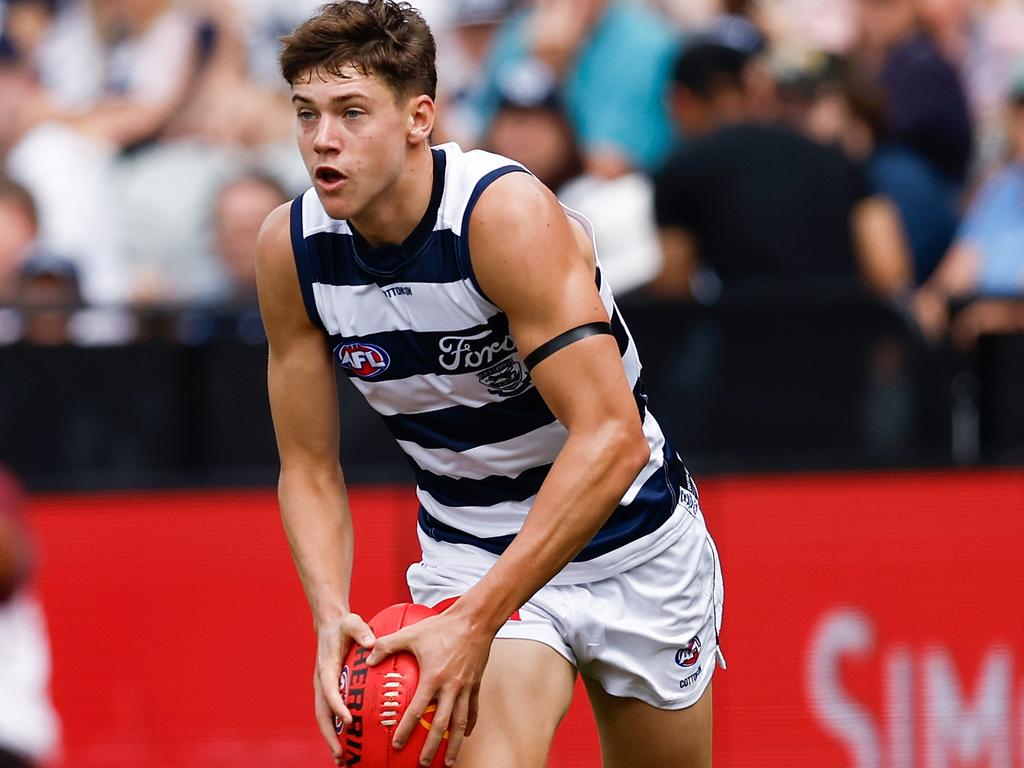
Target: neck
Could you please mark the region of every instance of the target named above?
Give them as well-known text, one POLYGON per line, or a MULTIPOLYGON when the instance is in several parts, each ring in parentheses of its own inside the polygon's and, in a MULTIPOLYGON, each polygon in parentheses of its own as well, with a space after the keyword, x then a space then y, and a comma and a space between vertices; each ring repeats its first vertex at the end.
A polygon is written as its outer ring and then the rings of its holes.
POLYGON ((433 183, 433 160, 429 146, 425 143, 409 150, 408 161, 401 175, 392 186, 385 190, 374 204, 368 206, 357 216, 350 221, 366 241, 375 246, 391 243, 400 244, 411 234, 424 216, 430 201, 433 183))

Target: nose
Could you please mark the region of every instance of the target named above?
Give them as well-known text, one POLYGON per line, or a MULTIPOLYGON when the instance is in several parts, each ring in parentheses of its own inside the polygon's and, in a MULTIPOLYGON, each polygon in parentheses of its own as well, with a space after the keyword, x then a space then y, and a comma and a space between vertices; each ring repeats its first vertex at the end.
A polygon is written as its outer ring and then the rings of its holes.
POLYGON ((340 148, 338 133, 335 129, 334 121, 330 115, 322 115, 319 120, 313 141, 313 149, 316 153, 323 154, 338 152, 340 148))

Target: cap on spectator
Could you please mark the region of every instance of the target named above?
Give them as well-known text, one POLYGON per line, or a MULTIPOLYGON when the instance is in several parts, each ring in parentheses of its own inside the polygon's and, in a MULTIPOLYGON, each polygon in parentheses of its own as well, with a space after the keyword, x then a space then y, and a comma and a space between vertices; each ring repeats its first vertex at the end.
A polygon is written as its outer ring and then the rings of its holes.
POLYGON ((35 255, 24 264, 20 272, 22 279, 27 281, 40 277, 49 277, 70 282, 78 283, 79 275, 77 267, 70 260, 44 253, 35 255))
POLYGON ((548 110, 561 110, 561 100, 558 94, 557 80, 549 68, 543 63, 534 59, 526 59, 511 66, 499 74, 497 84, 501 108, 535 109, 548 110))
POLYGON ((735 48, 706 40, 699 40, 685 46, 674 66, 672 76, 673 83, 686 89, 701 98, 709 98, 719 89, 727 87, 742 88, 743 71, 748 60, 747 56, 735 48))
POLYGON ((452 3, 451 20, 453 26, 468 26, 500 23, 509 15, 516 5, 516 0, 456 0, 452 3))

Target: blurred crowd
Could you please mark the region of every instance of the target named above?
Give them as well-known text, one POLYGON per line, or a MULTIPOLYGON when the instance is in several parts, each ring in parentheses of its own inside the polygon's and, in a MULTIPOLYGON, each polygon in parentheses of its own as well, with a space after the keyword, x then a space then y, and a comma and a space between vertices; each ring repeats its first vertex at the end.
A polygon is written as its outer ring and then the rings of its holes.
MULTIPOLYGON (((903 308, 927 337, 969 347, 980 332, 1024 329, 1024 155, 1024 6, 1017 0, 420 0, 438 42, 440 116, 434 139, 489 149, 521 162, 595 224, 604 272, 618 292, 711 304, 725 291, 848 281, 903 308), (951 320, 950 310, 973 300, 951 320)), ((293 141, 293 110, 277 66, 278 39, 317 8, 310 0, 0 0, 0 342, 113 344, 139 337, 146 310, 180 308, 170 333, 185 343, 210 338, 230 314, 233 333, 258 340, 253 246, 264 215, 309 186, 293 141)))

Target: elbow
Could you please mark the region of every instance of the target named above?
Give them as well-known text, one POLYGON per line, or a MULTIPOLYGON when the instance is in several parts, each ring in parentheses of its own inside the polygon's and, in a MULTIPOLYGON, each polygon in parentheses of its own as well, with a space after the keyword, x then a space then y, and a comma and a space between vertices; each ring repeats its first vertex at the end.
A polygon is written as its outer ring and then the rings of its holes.
POLYGON ((650 458, 650 448, 646 438, 639 424, 635 423, 618 427, 607 455, 615 457, 616 468, 622 475, 627 488, 647 464, 650 458))

